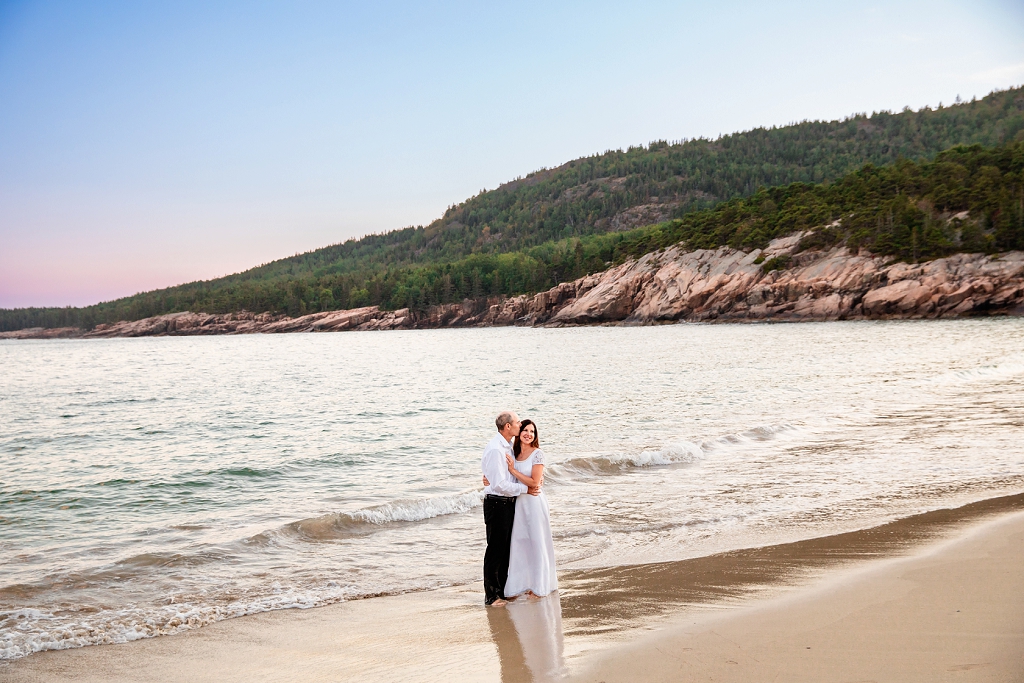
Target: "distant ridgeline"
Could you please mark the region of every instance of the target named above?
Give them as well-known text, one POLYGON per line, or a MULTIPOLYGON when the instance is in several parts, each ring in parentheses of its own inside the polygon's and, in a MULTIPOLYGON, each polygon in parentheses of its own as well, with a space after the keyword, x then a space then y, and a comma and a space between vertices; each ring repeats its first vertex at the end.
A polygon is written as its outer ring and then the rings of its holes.
POLYGON ((354 240, 273 262, 236 275, 157 290, 87 307, 0 310, 0 331, 36 327, 85 326, 188 310, 222 314, 241 310, 283 312, 290 315, 371 305, 422 310, 431 305, 487 296, 536 292, 682 240, 691 248, 762 247, 771 239, 797 230, 826 227, 805 240, 805 248, 844 244, 907 260, 927 259, 958 252, 992 252, 1024 248, 1024 87, 992 94, 981 100, 937 109, 855 116, 842 121, 810 122, 670 145, 664 142, 584 158, 513 181, 454 206, 427 227, 412 227, 354 240))

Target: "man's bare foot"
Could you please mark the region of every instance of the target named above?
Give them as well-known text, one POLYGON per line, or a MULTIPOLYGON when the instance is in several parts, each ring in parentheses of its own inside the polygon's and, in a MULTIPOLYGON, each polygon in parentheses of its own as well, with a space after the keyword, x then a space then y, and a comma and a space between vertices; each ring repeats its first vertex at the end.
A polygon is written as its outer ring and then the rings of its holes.
POLYGON ((493 607, 497 607, 504 606, 507 604, 507 601, 499 598, 495 600, 487 606, 493 607))

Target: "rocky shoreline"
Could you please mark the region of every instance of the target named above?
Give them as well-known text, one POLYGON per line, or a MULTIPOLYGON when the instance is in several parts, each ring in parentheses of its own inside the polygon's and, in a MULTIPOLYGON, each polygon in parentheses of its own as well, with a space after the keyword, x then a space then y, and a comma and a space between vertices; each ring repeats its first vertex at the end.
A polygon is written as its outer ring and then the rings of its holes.
POLYGON ((912 265, 863 252, 853 253, 844 247, 822 250, 797 251, 803 233, 775 240, 764 250, 743 251, 724 247, 714 250, 685 251, 678 245, 536 294, 433 306, 424 313, 409 310, 383 311, 376 306, 311 314, 296 318, 266 313, 211 314, 184 312, 98 326, 90 331, 77 328, 36 328, 0 333, 0 339, 86 338, 408 329, 484 326, 562 326, 604 324, 652 324, 676 321, 827 321, 831 320, 943 318, 985 315, 1024 315, 1024 252, 1010 252, 997 255, 963 254, 912 265), (766 271, 765 264, 785 264, 784 268, 766 271))

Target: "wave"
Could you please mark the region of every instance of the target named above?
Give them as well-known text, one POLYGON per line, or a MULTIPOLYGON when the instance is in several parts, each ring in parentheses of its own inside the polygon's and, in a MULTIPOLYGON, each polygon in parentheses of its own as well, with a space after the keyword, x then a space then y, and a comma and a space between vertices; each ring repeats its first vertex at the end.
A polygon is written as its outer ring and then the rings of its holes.
POLYGON ((482 505, 483 497, 482 489, 449 495, 419 499, 399 500, 350 512, 332 513, 290 523, 273 532, 265 532, 253 537, 250 542, 268 542, 272 536, 282 533, 289 536, 297 536, 306 540, 334 540, 372 533, 389 524, 418 522, 442 516, 464 513, 482 505))
POLYGON ((655 450, 644 450, 638 453, 622 453, 572 458, 549 466, 546 474, 554 483, 579 474, 590 475, 613 474, 636 468, 646 468, 695 464, 713 453, 727 449, 773 440, 784 434, 801 432, 802 428, 786 423, 777 425, 764 425, 696 443, 684 440, 675 441, 655 450))
POLYGON ((550 465, 545 476, 557 481, 573 474, 606 474, 619 472, 633 468, 641 468, 685 464, 691 464, 704 457, 704 449, 699 445, 685 441, 675 442, 657 450, 645 450, 638 453, 623 453, 572 458, 550 465))
MULTIPOLYGON (((200 602, 142 606, 134 605, 120 609, 87 610, 65 607, 58 611, 23 608, 0 612, 0 661, 16 659, 43 650, 68 649, 97 644, 122 643, 198 628, 221 620, 273 610, 316 607, 347 600, 435 588, 453 584, 435 579, 411 585, 347 585, 319 580, 304 585, 284 586, 275 583, 256 594, 239 596, 230 591, 222 595, 203 593, 200 602)), ((413 523, 447 515, 464 513, 482 505, 483 495, 481 489, 444 496, 396 501, 351 512, 330 514, 297 521, 241 542, 267 544, 286 536, 307 541, 325 541, 369 533, 391 524, 413 523)), ((126 576, 144 576, 146 571, 176 567, 194 569, 202 564, 217 561, 222 563, 238 549, 229 545, 225 548, 205 548, 203 552, 140 553, 103 567, 72 576, 59 577, 66 583, 72 580, 103 586, 122 580, 126 576)), ((30 600, 52 589, 53 580, 46 580, 34 585, 19 584, 0 588, 0 598, 16 602, 30 600)))
POLYGON ((474 575, 446 580, 431 578, 411 583, 388 581, 352 585, 334 580, 301 581, 292 585, 283 585, 278 582, 239 594, 229 587, 214 588, 178 601, 172 595, 169 603, 144 605, 132 604, 117 608, 97 608, 92 606, 64 604, 53 610, 24 607, 0 611, 0 662, 14 660, 39 651, 71 649, 98 644, 115 644, 183 632, 232 618, 285 609, 307 609, 352 600, 430 590, 473 582, 477 579, 474 575))
POLYGON ((353 599, 405 592, 397 588, 369 591, 330 583, 322 587, 278 588, 272 593, 235 600, 226 604, 197 604, 189 603, 142 607, 135 606, 88 613, 65 609, 55 612, 26 608, 0 612, 0 661, 17 659, 39 651, 71 649, 90 645, 122 643, 190 630, 230 618, 283 609, 305 609, 353 599))
MULTIPOLYGON (((315 541, 337 540, 370 534, 395 523, 413 523, 444 516, 466 513, 482 505, 483 491, 479 489, 428 498, 398 500, 349 512, 337 512, 291 522, 277 529, 258 534, 248 539, 248 543, 258 544, 271 543, 280 536, 315 541)), ((686 465, 694 464, 713 452, 728 447, 772 440, 784 433, 800 431, 790 424, 755 427, 745 431, 698 443, 682 440, 668 444, 659 449, 630 453, 577 457, 549 465, 545 476, 549 484, 555 485, 578 476, 596 476, 619 473, 633 469, 686 465)))

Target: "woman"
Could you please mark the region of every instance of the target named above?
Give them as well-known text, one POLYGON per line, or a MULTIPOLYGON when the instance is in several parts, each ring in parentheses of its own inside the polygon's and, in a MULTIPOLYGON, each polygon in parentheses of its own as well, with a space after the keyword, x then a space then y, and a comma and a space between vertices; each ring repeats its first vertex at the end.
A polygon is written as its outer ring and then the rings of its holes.
MULTIPOLYGON (((517 497, 511 541, 509 570, 504 592, 507 598, 525 593, 535 596, 544 596, 558 588, 547 500, 542 490, 538 496, 524 494, 517 497)), ((532 420, 524 420, 513 448, 515 458, 508 457, 509 471, 517 479, 528 487, 540 485, 544 469, 544 454, 540 449, 539 437, 536 425, 532 420)))

